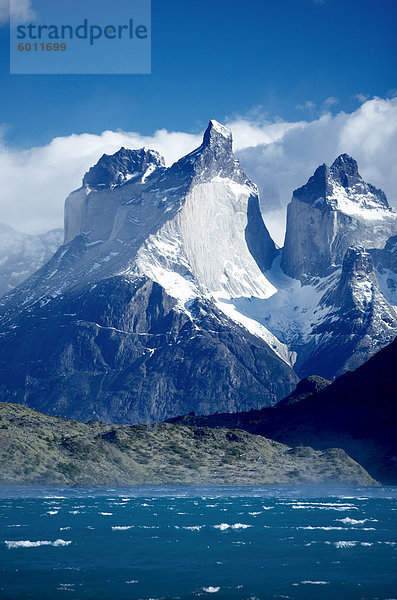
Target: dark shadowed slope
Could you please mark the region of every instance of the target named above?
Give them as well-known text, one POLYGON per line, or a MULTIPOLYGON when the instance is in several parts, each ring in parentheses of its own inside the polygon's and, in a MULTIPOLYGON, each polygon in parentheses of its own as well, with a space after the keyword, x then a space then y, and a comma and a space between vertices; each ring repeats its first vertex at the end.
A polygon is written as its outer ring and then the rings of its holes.
POLYGON ((237 427, 292 445, 309 445, 318 449, 341 447, 353 458, 365 467, 371 475, 385 483, 397 484, 397 438, 396 434, 397 420, 396 368, 397 362, 397 338, 393 343, 380 351, 355 371, 346 373, 330 384, 320 378, 309 378, 300 382, 296 392, 289 396, 276 407, 229 415, 214 415, 207 417, 181 417, 178 421, 187 424, 215 427, 237 427))

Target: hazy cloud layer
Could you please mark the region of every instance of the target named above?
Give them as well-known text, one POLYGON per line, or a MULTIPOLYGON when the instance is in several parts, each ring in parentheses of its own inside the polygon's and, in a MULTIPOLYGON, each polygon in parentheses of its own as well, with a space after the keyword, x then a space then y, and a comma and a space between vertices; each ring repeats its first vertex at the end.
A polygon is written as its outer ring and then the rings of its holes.
MULTIPOLYGON (((385 190, 391 203, 397 205, 397 164, 395 159, 397 148, 397 98, 383 99, 376 98, 367 101, 355 112, 348 114, 342 112, 334 116, 327 113, 316 120, 291 123, 279 121, 272 123, 259 120, 235 119, 228 124, 233 130, 236 151, 250 178, 259 185, 265 219, 278 243, 282 242, 285 206, 289 202, 293 189, 305 183, 316 167, 323 162, 331 163, 339 153, 346 152, 358 160, 361 173, 368 181, 385 190)), ((62 225, 64 200, 71 191, 80 186, 83 173, 105 153, 113 153, 121 147, 138 148, 145 146, 158 150, 169 164, 201 144, 201 135, 161 130, 149 137, 121 131, 106 131, 99 135, 85 134, 54 138, 49 145, 16 152, 0 141, 0 220, 24 232, 42 232, 62 225)))

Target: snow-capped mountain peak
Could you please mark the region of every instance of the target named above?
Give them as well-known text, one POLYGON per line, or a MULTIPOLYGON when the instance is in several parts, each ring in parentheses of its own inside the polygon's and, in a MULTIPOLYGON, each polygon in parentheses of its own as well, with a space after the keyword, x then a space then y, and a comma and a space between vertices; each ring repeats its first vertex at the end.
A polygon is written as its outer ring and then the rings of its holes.
POLYGON ((364 181, 359 173, 357 162, 347 154, 341 154, 330 167, 324 164, 318 167, 307 183, 293 192, 293 196, 288 208, 286 236, 281 267, 288 275, 302 279, 313 276, 324 276, 337 265, 341 265, 346 251, 349 246, 361 244, 368 248, 382 247, 388 237, 397 231, 397 214, 391 210, 383 191, 364 181))
POLYGON ((144 148, 137 150, 122 148, 112 155, 103 154, 99 160, 85 175, 83 179, 83 185, 95 190, 110 188, 124 183, 134 178, 142 177, 149 170, 152 172, 157 168, 165 166, 164 160, 158 152, 144 148))
POLYGON ((213 119, 209 122, 207 129, 204 134, 203 141, 203 145, 210 145, 214 143, 218 142, 223 139, 231 148, 232 142, 232 133, 230 129, 217 121, 213 119))
MULTIPOLYGON (((277 291, 263 273, 278 253, 262 220, 257 189, 248 179, 232 151, 232 137, 227 129, 211 120, 198 148, 167 169, 151 151, 120 150, 116 155, 103 157, 85 178, 83 186, 70 195, 65 204, 65 244, 45 266, 4 300, 0 336, 0 356, 13 348, 15 368, 30 382, 25 402, 45 403, 49 410, 86 419, 92 417, 116 420, 155 420, 188 411, 234 410, 273 403, 291 391, 297 378, 292 369, 293 355, 263 324, 250 317, 247 310, 252 298, 265 299, 277 291), (58 382, 48 387, 53 376, 58 382), (35 347, 33 362, 30 348, 35 347), (148 176, 148 167, 155 167, 148 176)), ((0 383, 8 386, 13 399, 21 378, 0 369, 0 383)))

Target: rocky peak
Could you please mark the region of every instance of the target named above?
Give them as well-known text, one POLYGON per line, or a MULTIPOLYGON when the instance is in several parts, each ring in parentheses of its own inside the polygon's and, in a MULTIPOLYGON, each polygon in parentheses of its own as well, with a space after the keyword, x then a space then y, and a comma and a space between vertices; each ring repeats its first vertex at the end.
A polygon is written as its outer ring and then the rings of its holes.
POLYGON ((337 157, 333 163, 330 168, 330 173, 334 179, 339 181, 344 187, 349 187, 351 183, 355 182, 362 177, 358 173, 358 166, 357 162, 351 157, 345 153, 337 157))
POLYGON ((364 209, 391 210, 386 197, 383 191, 364 181, 359 173, 357 162, 347 154, 340 154, 329 168, 325 163, 319 166, 305 185, 295 190, 292 196, 321 210, 338 210, 346 214, 357 214, 364 209))
POLYGON ((316 169, 314 173, 309 179, 306 184, 293 191, 293 198, 299 199, 302 202, 309 204, 316 204, 319 208, 320 204, 325 204, 325 199, 327 196, 327 192, 328 168, 326 164, 322 164, 316 169))
POLYGON ((282 266, 284 272, 291 276, 302 280, 314 276, 325 276, 336 266, 340 266, 348 246, 362 245, 366 248, 380 248, 389 236, 397 232, 397 215, 390 209, 384 192, 365 182, 359 173, 357 162, 347 154, 340 154, 329 168, 326 164, 320 165, 304 186, 295 190, 291 201, 288 207, 286 237, 283 251, 282 266))
POLYGON ((137 150, 133 150, 122 147, 119 151, 112 155, 103 154, 99 160, 85 175, 83 179, 83 185, 95 189, 111 188, 124 183, 132 178, 141 176, 146 173, 152 172, 158 168, 164 166, 164 160, 158 152, 144 148, 137 150))
POLYGON ((204 134, 202 147, 209 147, 214 150, 221 149, 230 153, 232 152, 232 135, 231 130, 227 127, 221 124, 215 120, 210 120, 209 124, 204 134))
POLYGON ((234 155, 232 145, 233 143, 231 130, 214 120, 210 120, 209 124, 204 134, 202 144, 192 152, 175 163, 170 170, 170 176, 198 183, 208 181, 218 176, 224 178, 228 178, 238 183, 245 184, 249 184, 256 189, 256 186, 250 182, 234 155))

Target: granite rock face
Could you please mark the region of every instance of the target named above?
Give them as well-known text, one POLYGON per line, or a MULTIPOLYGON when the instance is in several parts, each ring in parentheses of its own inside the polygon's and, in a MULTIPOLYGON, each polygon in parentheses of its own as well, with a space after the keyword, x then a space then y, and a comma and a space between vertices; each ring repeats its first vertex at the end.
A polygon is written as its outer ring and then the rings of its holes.
POLYGON ((368 249, 381 247, 390 235, 396 232, 397 224, 397 215, 390 209, 384 192, 363 181, 359 173, 356 161, 347 155, 342 153, 331 166, 321 165, 305 185, 294 191, 291 202, 288 207, 286 235, 281 264, 283 271, 288 275, 303 281, 309 277, 325 277, 337 266, 342 264, 345 253, 349 246, 359 244, 368 249))

